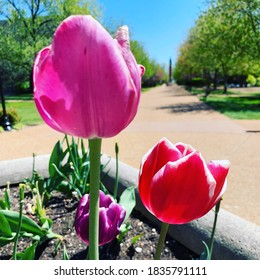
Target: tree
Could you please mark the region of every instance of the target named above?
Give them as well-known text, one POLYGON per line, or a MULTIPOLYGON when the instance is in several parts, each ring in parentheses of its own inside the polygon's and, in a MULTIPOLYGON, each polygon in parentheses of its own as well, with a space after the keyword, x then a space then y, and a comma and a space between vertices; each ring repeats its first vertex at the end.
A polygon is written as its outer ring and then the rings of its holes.
POLYGON ((260 4, 259 0, 210 0, 209 2, 218 12, 224 16, 228 25, 233 29, 233 33, 234 39, 239 40, 237 46, 243 53, 245 52, 255 58, 260 59, 260 4))
POLYGON ((176 73, 180 75, 180 61, 185 58, 185 64, 192 68, 191 76, 198 76, 203 77, 206 82, 208 90, 211 83, 214 83, 215 88, 217 85, 217 81, 221 80, 224 84, 224 92, 226 92, 228 79, 233 76, 241 77, 245 80, 249 72, 259 77, 259 66, 260 34, 260 2, 257 0, 210 0, 208 9, 202 13, 196 22, 196 24, 191 30, 187 42, 183 45, 180 60, 178 60, 176 73), (184 55, 183 51, 186 47, 186 54, 184 55))
POLYGON ((138 63, 144 65, 146 69, 145 73, 142 79, 143 86, 154 86, 159 83, 166 82, 167 78, 164 68, 155 61, 155 60, 151 59, 141 43, 135 40, 132 40, 130 46, 131 46, 131 50, 135 58, 138 63))
POLYGON ((5 72, 9 72, 10 76, 12 71, 16 73, 21 72, 23 73, 23 77, 20 81, 30 78, 34 58, 38 51, 49 44, 55 30, 60 22, 71 14, 91 14, 97 17, 100 15, 100 10, 95 3, 95 1, 81 0, 59 0, 55 1, 49 0, 2 0, 0 3, 0 14, 5 20, 1 20, 0 31, 0 43, 1 47, 0 54, 1 65, 0 65, 5 72), (12 66, 11 68, 11 72, 7 68, 3 68, 7 64, 12 66))

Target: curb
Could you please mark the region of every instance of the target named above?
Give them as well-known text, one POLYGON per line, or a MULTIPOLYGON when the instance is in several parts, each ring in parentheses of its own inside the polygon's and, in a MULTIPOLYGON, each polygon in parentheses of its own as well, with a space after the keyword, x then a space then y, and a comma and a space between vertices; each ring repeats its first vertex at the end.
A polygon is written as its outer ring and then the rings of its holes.
MULTIPOLYGON (((219 214, 212 259, 225 260, 260 260, 260 227, 229 212, 221 209, 219 214)), ((206 215, 195 221, 182 225, 171 225, 167 234, 197 254, 201 254, 203 250, 202 241, 209 242, 214 216, 213 210, 206 215)), ((20 183, 25 177, 31 177, 33 157, 7 161, 0 161, 0 186, 5 186, 7 181, 13 184, 20 183)), ((138 170, 119 161, 119 186, 118 191, 119 195, 123 192, 125 188, 137 185, 138 179, 138 170)), ((103 182, 111 192, 114 184, 115 172, 115 159, 105 155, 102 155, 101 162, 105 165, 103 182)), ((48 167, 49 155, 35 157, 35 168, 43 177, 48 177, 48 167)), ((136 200, 137 198, 136 210, 138 211, 155 224, 160 226, 161 222, 156 219, 143 205, 136 190, 136 200)))

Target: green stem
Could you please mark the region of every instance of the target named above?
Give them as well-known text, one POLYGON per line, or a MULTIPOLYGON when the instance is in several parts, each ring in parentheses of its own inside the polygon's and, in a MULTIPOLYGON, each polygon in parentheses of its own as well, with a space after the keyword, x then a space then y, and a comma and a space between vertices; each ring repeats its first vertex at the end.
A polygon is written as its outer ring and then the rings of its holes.
POLYGON ((32 178, 34 178, 35 166, 35 155, 33 152, 33 160, 32 173, 32 178))
POLYGON ((22 213, 24 201, 24 187, 22 186, 21 185, 19 189, 20 195, 20 199, 19 214, 19 218, 17 230, 16 235, 14 240, 13 255, 13 260, 16 260, 17 258, 17 249, 18 241, 20 233, 22 221, 22 213))
POLYGON ((220 207, 221 200, 216 204, 215 209, 215 213, 213 226, 211 236, 209 249, 209 253, 208 260, 211 260, 212 256, 214 243, 214 239, 216 228, 218 215, 220 207))
POLYGON ((99 256, 98 248, 99 242, 98 244, 99 230, 99 198, 100 176, 100 163, 101 145, 102 139, 96 138, 98 139, 89 139, 90 161, 90 209, 89 224, 90 222, 89 231, 89 260, 98 260, 99 256))
POLYGON ((165 237, 166 237, 169 225, 170 224, 164 223, 162 223, 160 235, 156 250, 154 257, 154 260, 160 260, 161 256, 161 253, 164 245, 165 237))
POLYGON ((119 148, 117 142, 115 145, 116 162, 116 168, 115 181, 114 190, 114 194, 113 196, 116 201, 118 189, 118 160, 119 148))

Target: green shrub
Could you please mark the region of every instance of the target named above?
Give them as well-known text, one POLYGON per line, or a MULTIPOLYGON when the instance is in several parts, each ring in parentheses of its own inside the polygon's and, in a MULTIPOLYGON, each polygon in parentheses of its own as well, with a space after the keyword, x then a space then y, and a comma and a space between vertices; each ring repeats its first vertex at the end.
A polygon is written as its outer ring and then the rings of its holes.
MULTIPOLYGON (((12 125, 15 125, 21 121, 21 117, 20 117, 15 109, 11 108, 7 109, 6 113, 12 125)), ((4 111, 0 110, 0 124, 2 123, 4 119, 3 112, 4 111)))
POLYGON ((182 84, 186 85, 187 88, 196 87, 204 87, 205 85, 205 80, 203 78, 199 77, 193 77, 192 79, 188 79, 181 81, 182 83, 180 83, 180 84, 184 83, 182 84))
POLYGON ((192 78, 191 82, 191 86, 196 87, 201 87, 205 86, 205 80, 203 78, 199 77, 196 77, 192 78))
POLYGON ((246 80, 247 83, 251 85, 249 86, 255 86, 257 81, 255 77, 253 75, 249 74, 246 80))
POLYGON ((256 86, 260 86, 260 78, 259 76, 256 80, 256 86))

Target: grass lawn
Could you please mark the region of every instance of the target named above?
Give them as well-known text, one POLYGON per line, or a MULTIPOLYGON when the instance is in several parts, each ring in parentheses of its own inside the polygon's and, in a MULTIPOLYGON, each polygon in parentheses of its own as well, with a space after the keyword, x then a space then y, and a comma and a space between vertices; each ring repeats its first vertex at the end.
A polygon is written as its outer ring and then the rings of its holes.
MULTIPOLYGON (((260 92, 247 92, 245 88, 242 92, 233 92, 229 91, 228 94, 223 94, 221 91, 213 92, 208 96, 206 100, 202 97, 204 92, 201 90, 193 90, 192 93, 201 96, 200 99, 214 109, 222 113, 231 118, 236 119, 260 119, 260 92)), ((32 99, 32 95, 26 95, 18 101, 15 97, 7 98, 6 102, 6 106, 7 110, 12 108, 16 110, 21 119, 20 123, 16 125, 16 128, 20 128, 23 126, 31 125, 35 125, 43 123, 43 122, 38 112, 32 99)), ((148 88, 142 91, 145 92, 151 88, 148 88)))
POLYGON ((35 125, 39 124, 43 122, 35 106, 35 104, 33 100, 29 100, 31 101, 6 101, 6 106, 7 110, 12 108, 16 110, 18 114, 21 119, 21 121, 17 126, 18 129, 20 126, 29 125, 35 125))
MULTIPOLYGON (((21 119, 21 121, 17 124, 15 126, 16 129, 20 129, 24 126, 30 126, 39 124, 43 123, 43 121, 38 112, 36 108, 35 104, 33 100, 33 95, 30 93, 21 95, 13 96, 7 96, 5 97, 6 103, 6 109, 14 109, 18 114, 18 115, 21 119)), ((146 92, 150 90, 152 88, 146 88, 141 90, 143 91, 141 92, 146 92)), ((1 111, 1 107, 0 105, 0 109, 1 111)))
POLYGON ((202 91, 200 90, 192 91, 192 93, 201 95, 200 99, 214 109, 220 112, 233 119, 260 119, 260 92, 250 92, 243 88, 243 92, 238 92, 228 91, 228 94, 223 94, 223 91, 212 92, 206 99, 202 97, 202 91))
POLYGON ((19 101, 22 100, 24 101, 33 100, 33 94, 31 93, 24 93, 26 94, 15 95, 9 96, 5 96, 5 99, 6 101, 11 100, 17 101, 18 99, 19 101))

